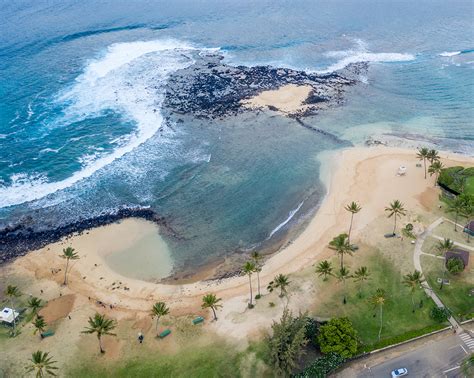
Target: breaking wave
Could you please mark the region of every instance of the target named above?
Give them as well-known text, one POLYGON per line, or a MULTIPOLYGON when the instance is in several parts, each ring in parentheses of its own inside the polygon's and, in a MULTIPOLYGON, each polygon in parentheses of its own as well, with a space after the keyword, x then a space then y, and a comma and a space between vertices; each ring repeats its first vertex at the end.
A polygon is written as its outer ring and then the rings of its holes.
POLYGON ((82 168, 62 181, 48 182, 45 178, 28 180, 25 176, 18 180, 12 180, 12 184, 6 187, 0 187, 0 207, 12 206, 42 198, 57 191, 67 188, 84 179, 135 149, 150 138, 162 127, 163 119, 160 109, 164 97, 165 85, 170 74, 194 63, 192 52, 199 49, 183 41, 167 40, 141 41, 111 44, 101 56, 89 61, 84 70, 76 79, 73 84, 57 95, 54 101, 65 109, 63 113, 49 125, 52 129, 102 115, 111 110, 132 121, 136 126, 132 133, 118 142, 116 147, 112 152, 99 154, 81 160, 82 168))

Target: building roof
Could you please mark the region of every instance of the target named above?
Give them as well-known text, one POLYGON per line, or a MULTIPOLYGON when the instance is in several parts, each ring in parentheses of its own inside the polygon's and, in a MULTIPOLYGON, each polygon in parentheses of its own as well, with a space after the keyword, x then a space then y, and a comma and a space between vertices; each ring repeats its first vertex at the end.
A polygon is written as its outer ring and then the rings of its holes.
POLYGON ((13 314, 15 314, 15 320, 19 315, 19 313, 15 311, 10 308, 5 307, 1 312, 0 315, 0 321, 8 323, 12 323, 14 319, 13 314))
POLYGON ((460 258, 463 262, 465 267, 467 267, 469 262, 469 253, 468 251, 457 248, 454 248, 452 249, 446 253, 446 260, 447 260, 454 257, 460 258))

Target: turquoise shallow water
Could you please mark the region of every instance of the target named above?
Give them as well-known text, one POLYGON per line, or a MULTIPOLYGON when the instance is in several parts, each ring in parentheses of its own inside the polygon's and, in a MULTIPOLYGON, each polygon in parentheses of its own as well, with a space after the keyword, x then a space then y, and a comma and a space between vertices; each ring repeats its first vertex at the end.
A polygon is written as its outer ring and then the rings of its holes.
POLYGON ((268 237, 279 238, 315 207, 324 194, 316 156, 321 151, 364 142, 366 137, 385 133, 433 141, 441 148, 473 154, 474 148, 473 107, 473 6, 471 2, 420 1, 416 2, 363 1, 239 2, 159 2, 139 1, 132 3, 109 1, 13 2, 3 5, 0 38, 0 228, 31 215, 36 227, 48 228, 128 206, 149 206, 168 219, 181 238, 167 240, 177 264, 189 267, 205 263, 209 259, 260 246, 268 237), (310 118, 306 121, 339 136, 344 142, 338 143, 303 128, 286 118, 249 114, 208 122, 185 117, 183 123, 159 132, 164 115, 159 111, 168 75, 190 63, 181 55, 181 51, 217 49, 229 64, 267 64, 327 73, 352 62, 367 61, 371 64, 362 84, 351 90, 345 105, 310 118))

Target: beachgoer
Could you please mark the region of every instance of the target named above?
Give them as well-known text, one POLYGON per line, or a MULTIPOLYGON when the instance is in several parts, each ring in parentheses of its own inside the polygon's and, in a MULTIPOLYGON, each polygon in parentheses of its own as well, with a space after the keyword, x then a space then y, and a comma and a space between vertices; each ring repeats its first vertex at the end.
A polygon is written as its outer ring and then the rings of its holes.
POLYGON ((144 339, 144 336, 141 331, 140 333, 139 331, 138 336, 138 340, 140 344, 142 344, 144 339))

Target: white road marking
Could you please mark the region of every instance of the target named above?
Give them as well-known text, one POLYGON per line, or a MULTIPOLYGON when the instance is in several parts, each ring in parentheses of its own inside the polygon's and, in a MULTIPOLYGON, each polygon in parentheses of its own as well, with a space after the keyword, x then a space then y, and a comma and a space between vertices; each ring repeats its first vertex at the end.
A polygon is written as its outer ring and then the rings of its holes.
POLYGON ((460 368, 460 366, 456 366, 452 368, 447 370, 443 371, 443 373, 446 373, 460 368))
POLYGON ((467 356, 468 353, 462 345, 459 345, 467 356))

